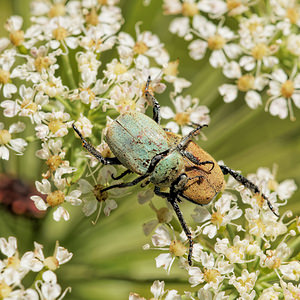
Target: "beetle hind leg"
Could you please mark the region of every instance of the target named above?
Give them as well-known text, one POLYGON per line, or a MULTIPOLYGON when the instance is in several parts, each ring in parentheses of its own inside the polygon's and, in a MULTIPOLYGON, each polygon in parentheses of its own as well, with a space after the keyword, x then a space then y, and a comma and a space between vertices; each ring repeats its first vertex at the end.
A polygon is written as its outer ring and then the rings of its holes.
POLYGON ((161 192, 159 187, 156 186, 154 189, 155 194, 161 197, 166 198, 167 198, 168 201, 172 206, 176 214, 182 228, 189 242, 188 262, 191 267, 192 265, 192 259, 193 243, 192 236, 190 231, 184 219, 181 211, 176 200, 178 199, 176 193, 172 192, 172 191, 169 193, 161 192))
POLYGON ((271 211, 272 211, 275 216, 279 217, 279 214, 275 212, 275 210, 268 198, 260 191, 257 185, 256 185, 245 177, 243 176, 239 173, 233 170, 228 167, 223 165, 219 165, 224 175, 225 175, 229 174, 244 186, 247 188, 249 188, 252 192, 256 194, 260 194, 267 203, 271 211))

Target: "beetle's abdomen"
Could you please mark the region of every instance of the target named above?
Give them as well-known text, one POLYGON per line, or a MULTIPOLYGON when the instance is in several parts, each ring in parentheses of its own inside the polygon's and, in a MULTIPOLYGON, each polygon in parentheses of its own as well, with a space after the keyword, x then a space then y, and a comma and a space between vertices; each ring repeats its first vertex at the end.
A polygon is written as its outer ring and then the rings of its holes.
POLYGON ((196 176, 202 176, 201 180, 196 178, 188 181, 186 185, 184 190, 183 195, 188 198, 192 201, 196 203, 205 205, 209 203, 216 195, 224 189, 225 185, 224 176, 219 166, 215 160, 209 154, 196 144, 192 140, 187 146, 186 150, 190 152, 197 158, 201 161, 212 161, 214 164, 213 170, 211 164, 207 164, 199 166, 195 165, 186 159, 185 166, 185 172, 190 179, 196 176))
POLYGON ((147 116, 138 112, 130 112, 120 115, 109 127, 106 136, 106 141, 114 155, 116 156, 125 167, 138 174, 145 174, 147 171, 152 158, 157 154, 161 153, 169 148, 166 133, 157 123, 147 116))

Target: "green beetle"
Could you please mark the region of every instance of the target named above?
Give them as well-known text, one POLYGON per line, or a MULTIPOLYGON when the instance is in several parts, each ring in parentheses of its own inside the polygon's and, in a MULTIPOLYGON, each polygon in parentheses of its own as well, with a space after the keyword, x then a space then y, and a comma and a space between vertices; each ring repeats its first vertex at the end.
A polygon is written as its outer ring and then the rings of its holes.
POLYGON ((154 184, 154 192, 159 196, 166 198, 172 206, 189 241, 188 263, 192 266, 192 256, 193 242, 190 231, 184 220, 183 216, 178 205, 182 198, 199 205, 206 205, 215 198, 217 194, 223 190, 225 186, 224 175, 229 174, 246 187, 262 196, 267 202, 269 207, 276 216, 278 216, 267 197, 261 193, 258 187, 242 175, 226 166, 220 165, 206 152, 191 140, 205 125, 199 125, 185 137, 164 130, 160 125, 159 103, 149 91, 150 76, 145 87, 145 96, 153 107, 153 119, 139 112, 134 111, 123 113, 112 122, 108 128, 105 139, 115 157, 105 159, 92 145, 88 143, 73 123, 73 128, 81 139, 84 147, 103 164, 120 164, 127 168, 125 172, 115 179, 119 179, 129 173, 135 173, 140 176, 130 182, 112 185, 101 191, 106 191, 110 189, 127 187, 135 185, 145 180, 154 184), (169 192, 161 192, 161 188, 169 187, 169 192))

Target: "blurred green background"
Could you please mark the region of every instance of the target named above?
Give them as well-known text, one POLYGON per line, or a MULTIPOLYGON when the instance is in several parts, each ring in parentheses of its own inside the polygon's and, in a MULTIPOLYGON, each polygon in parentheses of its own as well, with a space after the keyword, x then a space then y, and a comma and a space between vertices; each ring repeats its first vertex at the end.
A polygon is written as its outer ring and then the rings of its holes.
MULTIPOLYGON (((155 251, 142 251, 142 245, 150 242, 150 237, 144 237, 141 224, 155 218, 154 213, 147 205, 142 206, 137 203, 137 191, 133 189, 130 198, 117 200, 119 207, 107 218, 102 216, 96 226, 91 225, 91 220, 83 216, 80 209, 73 207, 69 209, 71 217, 69 222, 62 221, 58 223, 52 220, 52 211, 42 220, 32 220, 13 215, 1 207, 0 212, 0 237, 7 237, 12 234, 17 237, 21 254, 33 248, 33 240, 43 244, 47 256, 52 254, 56 240, 74 254, 73 259, 57 271, 58 281, 64 288, 72 286, 72 293, 67 295, 66 299, 112 299, 127 299, 130 291, 136 292, 146 297, 150 297, 150 287, 155 279, 165 280, 167 289, 175 288, 180 291, 190 289, 182 272, 174 266, 169 277, 163 269, 156 269, 154 258, 160 253, 155 251)), ((136 36, 134 27, 137 21, 142 21, 141 30, 149 30, 158 35, 171 55, 171 60, 180 59, 179 74, 192 82, 192 87, 184 92, 201 99, 201 104, 207 105, 210 110, 211 122, 205 133, 208 141, 200 141, 200 145, 214 156, 216 160, 222 160, 233 169, 241 170, 244 174, 255 172, 259 166, 271 168, 275 162, 278 166, 277 181, 293 178, 300 187, 300 111, 295 109, 296 122, 281 120, 264 112, 263 108, 254 111, 247 107, 241 98, 230 104, 224 104, 216 89, 224 80, 220 71, 211 68, 206 59, 196 63, 187 54, 187 43, 168 32, 168 26, 173 17, 162 15, 161 1, 152 0, 150 6, 144 7, 141 1, 124 1, 120 3, 125 21, 122 30, 136 36)), ((1 169, 29 181, 40 180, 40 171, 42 164, 33 154, 40 146, 36 143, 31 143, 23 157, 18 157, 12 153, 10 162, 0 162, 1 169)), ((29 8, 30 0, 0 0, 0 36, 8 36, 2 25, 8 16, 15 14, 23 16, 25 27, 29 24, 30 13, 29 8)), ((285 207, 296 213, 300 211, 299 200, 300 188, 285 207)), ((188 216, 194 205, 190 203, 181 204, 187 222, 192 221, 188 216)), ((167 93, 158 96, 161 105, 170 105, 167 93)), ((104 54, 104 59, 111 60, 113 52, 104 54)), ((156 199, 156 206, 164 205, 164 201, 156 199)))

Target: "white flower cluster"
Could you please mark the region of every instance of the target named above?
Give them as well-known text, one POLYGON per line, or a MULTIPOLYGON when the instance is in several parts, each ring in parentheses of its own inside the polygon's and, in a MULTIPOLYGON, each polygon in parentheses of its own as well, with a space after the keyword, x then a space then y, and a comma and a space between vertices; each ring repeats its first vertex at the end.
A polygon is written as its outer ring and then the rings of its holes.
POLYGON ((62 299, 70 289, 68 287, 63 293, 61 287, 57 282, 57 278, 54 272, 59 266, 67 262, 71 259, 73 254, 66 249, 56 244, 53 256, 45 257, 43 253, 43 246, 35 241, 34 244, 34 251, 28 251, 20 257, 17 247, 17 239, 11 235, 8 239, 0 238, 0 251, 6 258, 0 260, 0 298, 4 300, 19 300, 17 299, 31 300, 62 299), (29 288, 25 288, 22 281, 31 271, 37 273, 36 279, 29 288))
MULTIPOLYGON (((178 76, 178 61, 171 61, 163 44, 156 35, 148 31, 142 31, 140 22, 135 25, 136 36, 120 31, 124 21, 117 0, 105 1, 96 0, 80 1, 50 1, 33 0, 31 6, 31 24, 26 30, 22 29, 24 20, 19 16, 11 16, 4 25, 10 37, 0 39, 0 91, 4 98, 0 104, 4 118, 24 119, 24 122, 16 122, 6 129, 4 123, 0 123, 0 159, 9 160, 9 149, 22 156, 29 142, 38 141, 41 145, 40 150, 36 151, 36 157, 46 162, 41 176, 36 183, 36 189, 46 197, 33 196, 32 199, 38 209, 45 210, 49 207, 55 207, 53 218, 57 221, 70 219, 65 203, 73 205, 83 205, 83 210, 86 215, 92 215, 100 201, 99 214, 105 197, 99 194, 102 187, 110 181, 110 174, 117 174, 114 168, 105 168, 96 175, 98 169, 90 170, 94 184, 82 180, 75 184, 87 169, 97 165, 93 157, 90 165, 86 165, 72 146, 77 137, 72 128, 74 123, 84 137, 92 137, 96 134, 102 143, 96 148, 105 156, 111 156, 110 152, 103 140, 103 134, 112 117, 129 110, 145 111, 149 104, 144 97, 145 84, 149 75, 153 78, 148 90, 152 93, 162 93, 169 85, 171 98, 177 111, 173 113, 170 109, 163 108, 163 117, 175 120, 166 126, 177 132, 181 129, 184 133, 191 129, 191 122, 203 124, 209 122, 208 108, 199 104, 199 100, 188 95, 183 97, 182 90, 192 84, 188 81, 178 76), (105 52, 118 53, 104 62, 101 54, 105 52), (22 139, 16 135, 23 131, 22 139)), ((108 200, 104 209, 106 216, 117 206, 114 200, 108 200)))
MULTIPOLYGON (((145 225, 145 233, 149 235, 151 230, 155 229, 152 239, 153 248, 148 243, 144 247, 145 251, 150 249, 165 251, 155 258, 157 267, 163 267, 169 274, 173 263, 176 259, 181 269, 185 269, 188 275, 191 288, 199 286, 198 292, 185 291, 185 299, 262 299, 298 299, 300 292, 300 264, 297 250, 300 244, 300 217, 293 217, 292 211, 287 211, 279 218, 274 215, 260 195, 255 195, 231 178, 227 184, 227 190, 215 201, 209 206, 196 206, 192 216, 197 226, 191 230, 195 243, 193 249, 193 266, 189 266, 187 257, 188 251, 186 246, 187 240, 184 232, 176 232, 171 225, 171 218, 167 218, 169 208, 154 209, 157 214, 157 222, 151 221, 145 225), (241 197, 241 203, 233 192, 228 189, 238 191, 241 197)), ((285 205, 297 188, 294 180, 285 180, 279 184, 276 180, 275 174, 266 168, 259 168, 256 174, 251 174, 247 177, 254 182, 272 202, 276 208, 285 205)), ((151 289, 155 299, 181 299, 180 293, 175 290, 165 291, 163 282, 155 281, 151 289)), ((131 294, 129 299, 139 300, 144 298, 136 294, 131 294)), ((144 199, 150 200, 152 195, 144 195, 144 199)), ((149 204, 153 207, 153 203, 149 204)))
POLYGON ((219 91, 226 103, 234 101, 238 96, 243 97, 249 107, 254 109, 261 105, 265 102, 265 110, 284 120, 289 114, 291 120, 295 120, 292 107, 300 108, 300 76, 298 69, 300 54, 299 47, 300 5, 298 1, 269 0, 264 2, 244 0, 186 0, 182 1, 176 0, 164 0, 163 7, 164 14, 179 15, 170 23, 169 31, 190 42, 188 46, 189 54, 194 60, 200 60, 208 55, 211 66, 215 68, 222 68, 224 76, 229 79, 229 83, 225 83, 219 86, 219 91))

